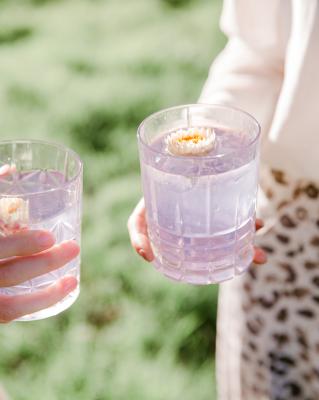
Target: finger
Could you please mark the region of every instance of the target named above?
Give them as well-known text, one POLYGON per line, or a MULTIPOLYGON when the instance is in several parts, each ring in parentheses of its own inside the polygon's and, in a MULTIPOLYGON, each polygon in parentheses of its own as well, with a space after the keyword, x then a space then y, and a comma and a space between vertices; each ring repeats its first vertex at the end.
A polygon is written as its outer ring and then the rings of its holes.
POLYGON ((254 260, 254 263, 259 264, 265 264, 267 261, 267 257, 265 252, 260 248, 255 248, 254 260))
POLYGON ((0 237, 0 258, 5 258, 17 256, 25 256, 41 252, 53 246, 55 242, 55 239, 52 233, 45 231, 22 231, 12 235, 0 237))
POLYGON ((3 260, 0 264, 0 287, 4 287, 13 286, 26 281, 40 275, 42 275, 59 268, 66 264, 78 255, 80 250, 79 247, 75 241, 68 241, 55 246, 48 250, 34 255, 23 257, 18 257, 7 260, 3 260))
POLYGON ((29 294, 13 296, 0 296, 0 323, 6 323, 23 316, 24 315, 31 314, 40 310, 45 309, 55 304, 61 300, 77 287, 77 279, 72 276, 66 276, 55 284, 50 286, 45 289, 29 294))
POLYGON ((0 177, 2 177, 8 175, 10 172, 10 165, 6 164, 4 166, 3 164, 0 168, 0 177))
POLYGON ((141 234, 139 236, 140 247, 137 247, 135 248, 138 254, 142 257, 147 261, 150 262, 154 260, 154 256, 150 243, 148 236, 141 234))
POLYGON ((130 237, 131 243, 136 252, 146 260, 151 261, 155 258, 151 246, 150 241, 148 236, 145 209, 144 199, 141 199, 135 208, 128 221, 128 229, 130 237))
POLYGON ((16 166, 15 164, 9 165, 10 164, 5 164, 0 167, 0 177, 4 177, 12 173, 16 172, 16 166))
POLYGON ((262 228, 263 226, 264 228, 264 224, 263 220, 259 219, 256 219, 255 226, 256 224, 256 230, 258 230, 262 228))

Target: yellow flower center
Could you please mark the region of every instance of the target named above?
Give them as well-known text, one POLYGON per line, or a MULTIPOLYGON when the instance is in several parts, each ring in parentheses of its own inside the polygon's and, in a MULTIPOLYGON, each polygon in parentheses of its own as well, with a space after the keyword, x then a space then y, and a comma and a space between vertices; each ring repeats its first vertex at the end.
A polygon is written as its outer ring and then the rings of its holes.
POLYGON ((205 138, 202 134, 198 133, 194 133, 190 135, 186 135, 179 138, 176 140, 180 143, 185 142, 194 142, 192 143, 196 144, 200 141, 204 140, 205 138))

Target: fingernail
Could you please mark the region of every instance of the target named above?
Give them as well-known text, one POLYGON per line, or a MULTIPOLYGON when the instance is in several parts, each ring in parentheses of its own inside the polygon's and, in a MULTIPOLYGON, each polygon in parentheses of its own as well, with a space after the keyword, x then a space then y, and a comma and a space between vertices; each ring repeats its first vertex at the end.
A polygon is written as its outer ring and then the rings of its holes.
POLYGON ((256 219, 256 225, 257 229, 263 228, 264 226, 264 221, 260 219, 256 219))
POLYGON ((53 245, 54 244, 54 240, 51 234, 44 232, 42 232, 38 234, 37 239, 38 244, 42 247, 49 247, 53 245))
POLYGON ((257 258, 256 256, 258 263, 262 264, 266 263, 267 259, 267 255, 263 252, 265 251, 260 250, 259 252, 258 250, 257 258))
POLYGON ((138 254, 142 257, 147 261, 146 254, 144 250, 143 249, 139 249, 138 252, 138 254))
POLYGON ((74 279, 66 279, 63 283, 63 287, 64 291, 68 292, 75 289, 77 285, 77 281, 74 277, 74 279))

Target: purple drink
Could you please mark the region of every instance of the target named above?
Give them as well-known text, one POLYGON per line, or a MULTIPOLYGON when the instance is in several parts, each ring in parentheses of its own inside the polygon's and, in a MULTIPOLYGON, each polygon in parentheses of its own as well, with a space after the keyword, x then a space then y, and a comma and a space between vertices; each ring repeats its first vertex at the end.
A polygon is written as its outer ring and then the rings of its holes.
MULTIPOLYGON (((76 240, 80 245, 81 229, 82 165, 79 158, 73 151, 58 145, 37 141, 0 142, 0 159, 1 165, 9 165, 13 166, 8 174, 0 177, 0 234, 6 236, 22 229, 39 230, 47 230, 52 232, 57 244, 67 240, 76 240)), ((75 276, 79 282, 80 274, 80 258, 79 256, 66 265, 49 273, 12 287, 0 288, 0 294, 10 295, 27 294, 41 290, 56 282, 61 278, 67 275, 75 276)), ((75 301, 79 294, 79 285, 76 289, 58 303, 44 310, 20 318, 20 320, 33 320, 45 318, 59 313, 67 308, 75 301)))
POLYGON ((162 111, 146 119, 139 128, 139 144, 142 178, 149 234, 155 256, 155 266, 165 275, 175 280, 198 284, 207 284, 221 282, 245 271, 253 259, 253 241, 255 229, 255 215, 258 167, 258 149, 259 127, 257 122, 247 114, 231 108, 217 106, 191 105, 162 111), (214 147, 204 155, 190 156, 174 155, 168 152, 166 140, 171 131, 199 127, 213 129, 215 136, 214 147))

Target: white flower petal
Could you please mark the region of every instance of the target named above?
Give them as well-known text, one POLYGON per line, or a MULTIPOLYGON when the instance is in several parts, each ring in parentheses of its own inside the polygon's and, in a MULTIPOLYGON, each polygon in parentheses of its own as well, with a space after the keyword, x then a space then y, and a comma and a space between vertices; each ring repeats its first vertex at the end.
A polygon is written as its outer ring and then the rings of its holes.
POLYGON ((0 198, 0 232, 7 234, 12 233, 20 228, 26 228, 29 222, 29 205, 28 201, 18 197, 16 198, 0 198))
POLYGON ((184 156, 201 155, 207 154, 214 147, 215 137, 215 133, 213 128, 194 127, 187 129, 180 129, 169 134, 165 137, 166 148, 169 153, 173 155, 180 155, 184 156))

